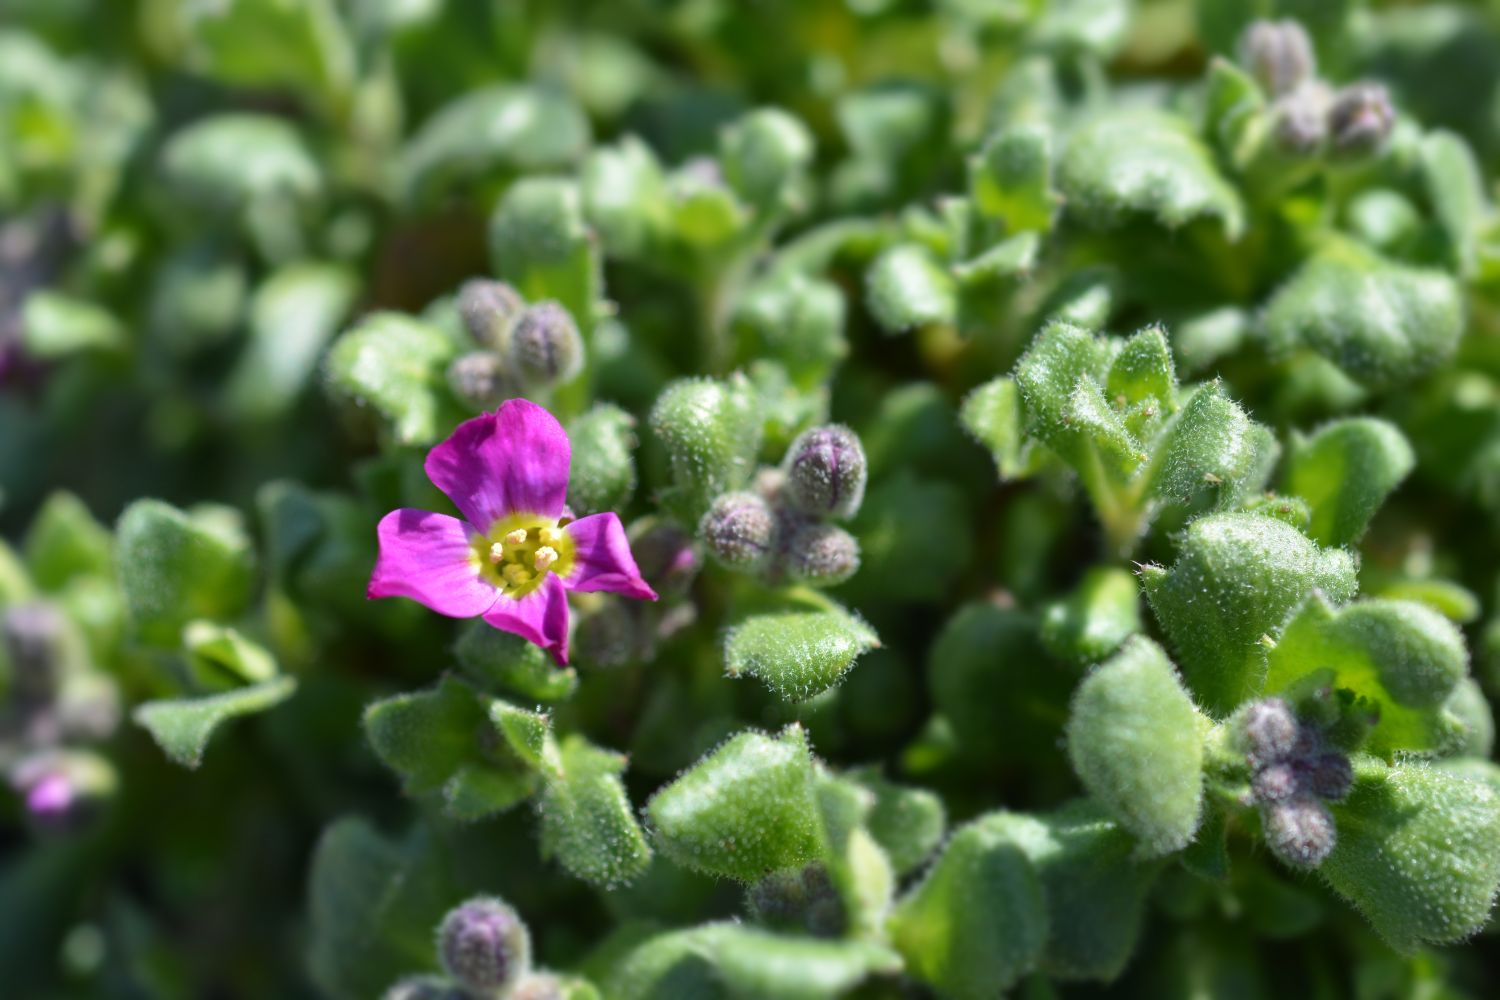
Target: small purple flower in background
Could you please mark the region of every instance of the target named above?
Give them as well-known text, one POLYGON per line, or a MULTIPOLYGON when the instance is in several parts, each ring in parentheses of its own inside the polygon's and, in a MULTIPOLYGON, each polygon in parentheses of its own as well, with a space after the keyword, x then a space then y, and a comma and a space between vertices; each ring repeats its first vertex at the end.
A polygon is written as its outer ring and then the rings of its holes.
POLYGON ((372 598, 404 595, 448 617, 482 617, 489 625, 518 635, 550 652, 559 665, 568 663, 568 592, 609 591, 652 601, 658 596, 640 575, 619 516, 607 511, 572 521, 565 511, 572 448, 564 429, 546 409, 523 399, 512 399, 495 411, 466 421, 429 453, 425 465, 428 478, 454 502, 465 519, 414 509, 398 509, 387 514, 378 525, 380 552, 366 593, 372 598))

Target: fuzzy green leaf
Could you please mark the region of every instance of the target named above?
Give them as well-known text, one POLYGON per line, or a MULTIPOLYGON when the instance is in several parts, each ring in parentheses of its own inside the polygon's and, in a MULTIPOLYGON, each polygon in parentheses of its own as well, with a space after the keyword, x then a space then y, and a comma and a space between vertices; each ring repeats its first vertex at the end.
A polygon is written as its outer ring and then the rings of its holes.
POLYGON ((704 378, 678 380, 668 385, 658 398, 650 417, 650 427, 666 446, 670 457, 674 486, 669 500, 688 523, 695 524, 717 496, 740 487, 749 478, 760 445, 762 430, 758 400, 746 381, 738 377, 723 382, 704 378))
POLYGON ((957 291, 954 279, 928 250, 913 244, 900 244, 882 253, 871 266, 866 278, 866 296, 868 307, 878 323, 889 333, 897 333, 921 326, 953 323, 957 317, 957 291))
POLYGON ((1141 631, 1139 585, 1132 573, 1117 567, 1094 567, 1087 571, 1084 577, 1068 596, 1049 605, 1042 616, 1041 638, 1048 651, 1059 658, 1081 665, 1098 662, 1114 652, 1129 636, 1141 631))
POLYGON ((261 684, 203 697, 150 701, 137 706, 132 715, 135 722, 148 730, 153 738, 170 759, 184 767, 195 769, 200 765, 208 742, 220 725, 234 718, 266 711, 291 696, 296 687, 296 681, 289 677, 280 677, 261 684))
POLYGON ((581 171, 580 182, 585 214, 589 222, 598 232, 604 248, 610 255, 633 259, 641 257, 660 243, 670 224, 670 208, 665 174, 654 152, 635 136, 626 136, 617 145, 596 149, 590 154, 581 171))
POLYGON ((568 504, 576 516, 581 517, 598 512, 620 510, 628 504, 636 486, 634 417, 618 407, 608 404, 596 404, 592 409, 568 422, 567 431, 572 447, 572 461, 568 491, 568 504))
POLYGON ((1009 231, 1035 230, 1045 232, 1050 230, 1057 209, 1058 199, 1051 186, 1052 150, 1050 134, 1039 126, 1022 124, 1008 127, 991 137, 969 163, 969 188, 975 205, 983 215, 1003 219, 1009 231))
POLYGON ((173 647, 180 641, 183 627, 194 618, 221 620, 235 616, 249 601, 253 576, 253 551, 239 524, 207 514, 193 515, 156 500, 137 500, 121 515, 116 534, 118 574, 128 613, 142 639, 154 644, 173 647))
POLYGON ((1226 395, 1220 382, 1199 386, 1157 443, 1157 477, 1150 486, 1154 495, 1187 500, 1205 486, 1218 487, 1221 495, 1234 496, 1244 484, 1262 470, 1262 437, 1241 408, 1226 395))
POLYGON ((37 585, 44 590, 57 590, 75 578, 91 576, 109 577, 112 573, 114 540, 109 530, 97 521, 83 502, 73 493, 57 491, 48 496, 33 518, 24 540, 23 551, 28 569, 37 585))
POLYGON ((315 198, 322 190, 321 170, 296 129, 280 116, 243 113, 223 113, 198 120, 172 134, 163 151, 162 164, 166 180, 174 196, 220 212, 239 211, 268 199, 302 202, 315 198))
POLYGON ((841 611, 758 614, 737 625, 725 639, 726 674, 734 678, 747 673, 758 678, 786 701, 805 701, 835 686, 863 653, 880 645, 876 633, 859 618, 841 611))
POLYGON ((1202 732, 1207 723, 1196 709, 1164 652, 1147 638, 1128 639, 1120 652, 1093 671, 1081 684, 1073 702, 1067 729, 1070 758, 1083 784, 1127 831, 1139 839, 1143 856, 1162 855, 1185 847, 1196 831, 1202 812, 1202 732))
POLYGON ((813 764, 802 729, 793 726, 774 738, 754 731, 736 735, 653 796, 645 810, 664 854, 686 867, 748 882, 808 860, 819 852, 823 834, 817 816, 813 764))
POLYGON ((1456 133, 1438 130, 1424 137, 1418 149, 1420 177, 1447 242, 1449 263, 1462 275, 1469 276, 1474 272, 1480 234, 1491 213, 1481 170, 1467 142, 1456 133))
POLYGON ((847 776, 874 794, 874 805, 864 820, 869 832, 888 857, 892 868, 897 875, 905 875, 915 870, 942 842, 946 824, 946 812, 941 798, 927 789, 905 786, 886 780, 875 767, 851 772, 847 776))
POLYGON ((227 406, 236 415, 251 420, 270 418, 286 412, 306 385, 326 347, 353 304, 359 286, 353 273, 341 264, 300 262, 285 266, 272 274, 257 288, 250 304, 249 340, 225 388, 227 406))
POLYGON ((393 436, 399 444, 422 445, 434 443, 463 417, 447 391, 446 366, 457 352, 455 344, 439 329, 398 313, 376 313, 339 337, 324 362, 331 391, 359 406, 369 406, 390 422, 393 436))
POLYGON ((489 222, 489 251, 497 275, 512 284, 527 301, 556 300, 563 305, 586 334, 592 326, 602 289, 601 263, 597 245, 584 219, 581 192, 573 180, 549 177, 526 177, 508 188, 489 222))
POLYGON ((1416 464, 1413 450, 1400 430, 1388 422, 1371 416, 1331 422, 1309 437, 1293 436, 1282 486, 1283 492, 1302 498, 1310 505, 1312 518, 1306 534, 1321 544, 1331 546, 1354 544, 1361 537, 1374 513, 1416 464))
POLYGON ((965 398, 960 413, 960 419, 965 429, 990 451, 1002 480, 1020 479, 1032 474, 1042 463, 1042 455, 1033 448, 1023 426, 1020 390, 1013 378, 999 377, 976 388, 965 398))
POLYGON ((1179 558, 1170 570, 1151 565, 1142 570, 1143 585, 1152 609, 1175 649, 1182 672, 1200 706, 1220 717, 1260 689, 1265 673, 1263 636, 1274 640, 1293 609, 1317 589, 1337 603, 1351 599, 1357 587, 1353 559, 1343 550, 1323 550, 1287 523, 1259 514, 1225 513, 1194 520, 1181 538, 1179 558))
POLYGON ((538 646, 510 633, 503 632, 481 621, 476 621, 463 631, 454 648, 454 654, 464 675, 485 690, 510 692, 524 700, 548 702, 562 701, 571 697, 578 685, 577 671, 570 667, 559 668, 547 653, 538 646))
POLYGON ((653 853, 641 828, 620 777, 627 765, 624 756, 595 746, 573 734, 562 741, 558 751, 559 771, 548 774, 537 805, 541 823, 541 844, 545 856, 556 858, 571 874, 603 889, 615 889, 636 879, 649 865, 653 853))

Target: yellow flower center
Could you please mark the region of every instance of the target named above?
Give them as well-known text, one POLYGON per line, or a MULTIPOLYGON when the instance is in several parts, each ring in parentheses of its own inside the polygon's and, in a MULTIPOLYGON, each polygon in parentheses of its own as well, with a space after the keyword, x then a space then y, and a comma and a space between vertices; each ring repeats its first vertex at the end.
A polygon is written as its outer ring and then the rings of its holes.
POLYGON ((520 600, 540 586, 549 572, 566 575, 572 570, 575 546, 554 520, 531 514, 513 514, 495 522, 486 534, 473 536, 471 543, 473 564, 480 577, 502 591, 504 596, 520 600))

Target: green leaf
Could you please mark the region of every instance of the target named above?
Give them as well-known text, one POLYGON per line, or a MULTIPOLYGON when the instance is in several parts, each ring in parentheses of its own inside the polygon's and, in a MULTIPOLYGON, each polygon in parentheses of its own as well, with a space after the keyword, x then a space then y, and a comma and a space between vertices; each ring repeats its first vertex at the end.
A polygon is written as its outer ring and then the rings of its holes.
POLYGON ((309 940, 308 961, 312 977, 321 993, 344 1000, 364 1000, 379 995, 399 977, 433 965, 433 930, 455 897, 434 863, 438 854, 427 837, 418 835, 406 843, 395 843, 380 835, 364 819, 345 817, 327 826, 314 849, 308 879, 309 940))
POLYGON ((900 970, 900 959, 887 948, 873 942, 853 940, 822 940, 779 934, 734 923, 712 923, 650 937, 622 959, 608 985, 607 996, 621 1000, 672 1000, 689 997, 721 997, 748 1000, 829 1000, 844 996, 872 975, 893 976, 900 970))
POLYGON ((1128 637, 1141 631, 1142 627, 1139 605, 1139 584, 1132 574, 1122 568, 1097 566, 1088 570, 1081 581, 1066 598, 1053 602, 1043 611, 1040 638, 1051 654, 1080 666, 1097 662, 1112 654, 1128 637))
POLYGON ((467 763, 460 766, 443 786, 442 797, 445 813, 456 820, 470 822, 484 819, 511 808, 530 797, 535 790, 534 776, 523 772, 481 764, 467 763))
POLYGON ((1253 153, 1251 144, 1258 132, 1254 127, 1262 116, 1266 101, 1265 96, 1253 77, 1226 59, 1216 56, 1211 60, 1205 84, 1205 131, 1222 154, 1232 163, 1241 164, 1253 153))
POLYGON ((190 769, 197 769, 209 740, 220 725, 234 718, 266 711, 290 697, 296 688, 296 681, 289 677, 280 677, 263 683, 205 697, 149 701, 138 705, 131 715, 134 721, 149 731, 156 742, 172 761, 190 769))
POLYGON ((57 360, 85 351, 119 352, 128 346, 128 333, 118 318, 100 306, 53 291, 39 289, 27 295, 22 309, 21 336, 26 352, 38 360, 57 360))
POLYGON ((1500 878, 1500 794, 1489 784, 1421 765, 1360 768, 1348 800, 1334 807, 1339 841, 1319 870, 1332 887, 1357 907, 1386 941, 1401 952, 1411 953, 1424 944, 1450 944, 1471 936, 1487 923, 1500 878))
POLYGON ((1009 988, 1035 967, 1046 949, 1049 923, 1044 890, 1035 868, 1017 842, 1017 830, 1035 822, 1028 817, 1005 813, 991 813, 959 829, 921 882, 897 906, 888 925, 893 944, 906 960, 907 973, 955 1000, 986 1000, 1009 988))
POLYGON ((187 657, 190 675, 200 684, 211 690, 269 681, 278 673, 276 659, 263 647, 246 639, 235 629, 200 620, 191 622, 183 630, 183 648, 187 657))
POLYGON ((1033 448, 1023 426, 1020 389, 1013 378, 999 377, 976 388, 965 398, 960 413, 960 420, 965 429, 990 451, 1002 480, 1022 479, 1032 474, 1043 464, 1043 456, 1033 448))
POLYGON ((757 615, 749 618, 727 633, 724 650, 727 676, 736 677, 746 674, 757 677, 785 701, 805 701, 835 686, 861 654, 880 645, 876 633, 859 618, 840 610, 757 615))
POLYGON ((845 585, 851 599, 858 593, 860 600, 936 602, 943 600, 973 557, 972 529, 963 493, 950 482, 923 480, 902 472, 872 487, 849 529, 861 545, 861 572, 845 585), (911 525, 921 523, 943 525, 944 544, 936 547, 911 525))
POLYGON ((983 215, 1004 220, 1008 232, 1033 230, 1045 232, 1051 229, 1059 200, 1051 185, 1053 152, 1049 131, 1037 125, 1019 124, 1004 129, 989 138, 969 164, 969 191, 976 207, 983 215))
POLYGON ((1365 745, 1369 752, 1388 757, 1398 750, 1438 750, 1455 741, 1457 722, 1445 712, 1445 704, 1467 671, 1467 652, 1459 629, 1432 608, 1410 601, 1365 600, 1336 610, 1318 595, 1313 595, 1288 622, 1274 647, 1267 652, 1266 694, 1301 695, 1325 686, 1351 692, 1374 707, 1379 718, 1365 745))
POLYGON ((580 188, 573 180, 550 177, 526 177, 508 188, 489 222, 489 251, 497 275, 512 284, 527 301, 556 300, 565 306, 586 336, 592 328, 602 290, 601 262, 597 244, 584 219, 580 188))
POLYGON ((206 513, 190 514, 157 500, 137 500, 122 513, 116 532, 118 574, 128 613, 142 639, 160 646, 175 646, 181 641, 183 626, 196 617, 222 621, 238 614, 250 600, 253 577, 253 554, 250 543, 237 523, 229 524, 206 513))
POLYGON ((506 171, 537 173, 569 165, 582 157, 591 140, 589 120, 571 98, 550 88, 496 84, 468 91, 437 110, 422 125, 402 151, 399 167, 408 198, 414 198, 506 171))
POLYGON ((889 781, 874 767, 852 771, 846 776, 873 793, 875 801, 864 821, 869 832, 887 855, 896 875, 906 875, 922 864, 942 842, 946 824, 946 812, 941 798, 927 789, 905 786, 889 781))
POLYGON ((719 158, 726 179, 740 196, 763 211, 795 207, 798 199, 797 189, 806 179, 802 176, 814 157, 814 140, 806 126, 793 115, 775 108, 761 108, 746 114, 722 133, 719 158))
POLYGON ((1418 166, 1425 191, 1446 239, 1449 262, 1461 276, 1469 277, 1475 272, 1480 232, 1492 213, 1486 196, 1482 173, 1473 152, 1463 138, 1455 133, 1439 130, 1425 135, 1418 148, 1418 166))
POLYGON ((72 493, 60 490, 50 494, 37 511, 25 536, 23 550, 27 566, 38 587, 54 592, 78 577, 113 577, 112 551, 114 540, 110 532, 94 518, 86 505, 72 493))
POLYGON ((459 767, 477 755, 479 738, 487 719, 472 690, 453 678, 443 678, 435 688, 399 695, 373 703, 366 708, 363 717, 365 734, 377 756, 401 777, 405 791, 411 795, 437 791, 459 767))
POLYGON ((661 243, 672 221, 666 178, 660 163, 651 148, 635 136, 624 136, 615 146, 599 148, 590 153, 580 172, 580 183, 585 215, 590 225, 596 229, 607 253, 613 257, 640 259, 661 243))
POLYGON ((356 53, 337 6, 328 0, 289 3, 284 0, 228 0, 210 5, 190 4, 163 9, 176 17, 189 42, 188 60, 197 70, 224 83, 243 88, 273 90, 281 88, 316 96, 328 112, 338 107, 354 84, 356 53))
POLYGON ((1170 570, 1148 565, 1141 574, 1148 601, 1177 653, 1178 663, 1197 702, 1213 715, 1223 716, 1261 688, 1265 670, 1263 638, 1275 639, 1294 608, 1316 589, 1338 603, 1352 598, 1357 587, 1354 563, 1347 551, 1321 549, 1286 522, 1259 514, 1229 513, 1206 516, 1191 523, 1181 538, 1179 559, 1170 570))
POLYGON ((748 479, 759 451, 762 429, 758 400, 748 383, 739 376, 723 381, 701 378, 676 380, 662 391, 650 416, 650 427, 666 446, 671 462, 674 486, 666 501, 690 524, 696 524, 717 496, 742 486, 748 479))
POLYGON ((551 718, 544 713, 528 711, 498 699, 489 702, 488 718, 507 743, 526 764, 534 768, 539 768, 552 765, 552 752, 547 745, 551 731, 551 718))
POLYGON ((916 327, 937 324, 951 324, 957 318, 957 289, 954 279, 928 250, 914 244, 900 244, 885 251, 871 265, 866 278, 866 298, 869 309, 876 320, 888 333, 897 333, 916 327))
POLYGON ((951 271, 966 293, 965 306, 971 303, 975 295, 987 298, 996 282, 1015 279, 1030 274, 1036 264, 1041 242, 1036 233, 1024 232, 997 243, 975 256, 955 265, 951 271))
POLYGON ((1413 450, 1398 427, 1376 417, 1359 417, 1329 423, 1309 437, 1293 435, 1281 491, 1307 500, 1313 516, 1306 534, 1322 545, 1351 545, 1361 537, 1374 513, 1416 464, 1413 450))
POLYGON ((1013 839, 1034 865, 1043 885, 1049 917, 1049 934, 1041 968, 1058 979, 1114 980, 1123 970, 1135 947, 1145 912, 1146 896, 1161 865, 1135 858, 1135 841, 1094 802, 1081 800, 1057 812, 1034 819, 1017 816, 1010 827, 1013 839))
POLYGON ((794 725, 775 737, 752 731, 734 736, 652 797, 645 810, 662 851, 679 865, 751 883, 769 873, 803 863, 818 854, 823 836, 817 813, 812 760, 802 730, 794 725))
POLYGON ((623 409, 610 404, 596 404, 589 410, 568 422, 567 432, 572 448, 572 460, 568 490, 568 505, 579 518, 597 512, 621 510, 627 505, 636 488, 636 472, 633 451, 635 444, 635 418, 623 409))
POLYGON ((1127 831, 1139 839, 1142 856, 1157 856, 1181 849, 1192 839, 1202 814, 1202 737, 1207 723, 1196 709, 1164 652, 1147 638, 1128 639, 1120 652, 1090 673, 1075 695, 1067 728, 1068 747, 1073 766, 1087 789, 1127 831))
POLYGON ((1272 355, 1286 359, 1297 349, 1308 349, 1334 363, 1344 374, 1370 389, 1383 390, 1416 378, 1444 364, 1453 354, 1464 327, 1464 310, 1460 288, 1453 278, 1441 271, 1420 269, 1388 261, 1351 240, 1331 240, 1308 259, 1272 297, 1264 313, 1263 330, 1272 355))
POLYGON ((268 115, 245 113, 222 113, 194 121, 171 135, 161 156, 165 180, 174 197, 188 200, 214 212, 238 212, 269 199, 293 203, 309 202, 319 196, 323 183, 320 169, 297 130, 284 119, 268 115))
POLYGON ((1124 409, 1146 404, 1160 414, 1170 411, 1175 405, 1176 376, 1171 352, 1162 328, 1153 326, 1139 332, 1126 340, 1110 364, 1104 381, 1105 395, 1117 407, 1124 409))
POLYGON ((305 261, 287 265, 274 272, 256 289, 250 305, 248 341, 225 387, 226 404, 230 412, 244 420, 266 420, 287 412, 307 384, 325 350, 354 303, 359 286, 354 274, 342 265, 305 261))
POLYGON ((732 242, 744 234, 751 221, 751 210, 736 197, 735 193, 716 178, 708 178, 683 167, 669 178, 670 229, 677 239, 693 254, 700 255, 727 250, 732 242))
POLYGON ((636 879, 650 863, 652 853, 620 778, 626 766, 625 756, 594 746, 580 736, 572 735, 563 740, 558 751, 559 770, 548 772, 537 806, 541 822, 541 843, 544 856, 556 858, 569 873, 602 889, 615 889, 636 879))
POLYGON ((437 328, 398 313, 377 313, 362 320, 357 326, 341 335, 328 355, 325 364, 330 390, 360 406, 369 406, 389 421, 397 443, 408 445, 433 444, 463 418, 448 392, 445 367, 457 352, 453 341, 437 328))
POLYGON ((1087 331, 1066 323, 1050 323, 1035 337, 1012 373, 1020 390, 1027 432, 1041 440, 1083 475, 1095 478, 1102 472, 1125 477, 1145 459, 1144 452, 1119 415, 1106 401, 1103 388, 1111 361, 1107 345, 1087 331))
POLYGON ((1216 488, 1220 497, 1234 497, 1263 470, 1264 433, 1224 391, 1222 384, 1217 381, 1197 388, 1155 444, 1156 476, 1150 487, 1153 495, 1186 501, 1206 486, 1216 488))
POLYGON ((793 272, 763 282, 749 288, 736 306, 735 323, 742 335, 742 356, 748 358, 770 358, 781 363, 796 386, 805 391, 818 388, 850 351, 844 332, 846 308, 843 292, 833 283, 793 272))
POLYGON ((1237 239, 1244 227, 1244 211, 1237 192, 1218 172, 1209 153, 1182 120, 1166 113, 1142 111, 1118 112, 1095 119, 1074 131, 1068 138, 1058 168, 1058 182, 1069 214, 1090 226, 1104 228, 1122 225, 1132 216, 1145 216, 1172 230, 1198 218, 1218 218, 1230 239, 1237 239))
POLYGON ((572 667, 558 668, 547 653, 538 646, 510 633, 503 632, 477 620, 464 630, 455 646, 454 653, 465 676, 484 689, 511 692, 525 700, 548 702, 562 701, 571 697, 578 686, 577 672, 572 667))

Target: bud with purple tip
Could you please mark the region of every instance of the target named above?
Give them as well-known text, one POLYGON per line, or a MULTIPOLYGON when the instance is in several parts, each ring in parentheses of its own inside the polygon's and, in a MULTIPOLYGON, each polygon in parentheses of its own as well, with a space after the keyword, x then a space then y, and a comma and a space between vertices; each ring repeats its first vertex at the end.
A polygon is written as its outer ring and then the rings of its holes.
POLYGON ((506 399, 515 395, 514 388, 503 369, 503 364, 499 356, 489 351, 475 351, 460 356, 451 363, 446 374, 449 385, 455 396, 475 411, 495 409, 506 399))
POLYGON ((1328 126, 1332 151, 1344 156, 1355 157, 1368 155, 1376 152, 1389 136, 1394 126, 1395 114, 1386 88, 1378 83, 1362 82, 1345 87, 1334 96, 1328 111, 1328 126))
POLYGON ((800 435, 788 450, 784 465, 786 498, 794 506, 805 513, 820 517, 846 518, 857 512, 864 496, 867 477, 867 462, 860 440, 850 429, 841 425, 830 425, 809 430, 800 435))
POLYGON ((1257 20, 1249 25, 1239 39, 1238 60, 1272 96, 1287 94, 1312 77, 1316 70, 1316 61, 1311 41, 1303 27, 1296 20, 1257 20))
POLYGON ((1294 866, 1307 868, 1316 867, 1332 852, 1337 840, 1337 832, 1331 812, 1317 797, 1300 795, 1286 801, 1270 805, 1263 811, 1263 824, 1268 847, 1283 861, 1294 866))
POLYGON ((487 279, 473 279, 462 285, 457 300, 457 309, 466 328, 477 345, 492 352, 503 348, 507 334, 525 309, 525 301, 513 287, 504 282, 487 279))
POLYGON ((438 950, 444 969, 464 990, 483 996, 503 993, 529 972, 531 957, 529 932, 512 907, 494 897, 478 897, 458 906, 446 915, 438 931, 438 950))
POLYGON ((1263 765, 1283 759, 1293 751, 1297 744, 1301 731, 1298 719, 1288 704, 1280 698, 1268 698, 1246 706, 1240 719, 1240 733, 1246 752, 1253 765, 1263 765))
POLYGON ((1328 116, 1331 97, 1327 87, 1319 81, 1309 81, 1278 98, 1271 106, 1272 137, 1276 147, 1283 154, 1297 157, 1308 156, 1316 152, 1323 146, 1328 134, 1328 116))
POLYGON ((747 492, 733 492, 719 496, 702 519, 699 530, 710 552, 721 564, 734 569, 749 571, 761 568, 773 550, 777 535, 777 519, 769 504, 760 496, 747 492))
POLYGON ((835 525, 823 523, 813 523, 800 528, 792 534, 783 555, 785 573, 791 581, 821 587, 833 586, 848 579, 858 570, 860 563, 860 550, 858 542, 850 533, 835 525))
POLYGON ((509 372, 526 385, 550 385, 568 382, 580 372, 584 359, 584 347, 578 326, 567 309, 557 302, 545 301, 525 309, 510 332, 505 353, 506 364, 509 372))

